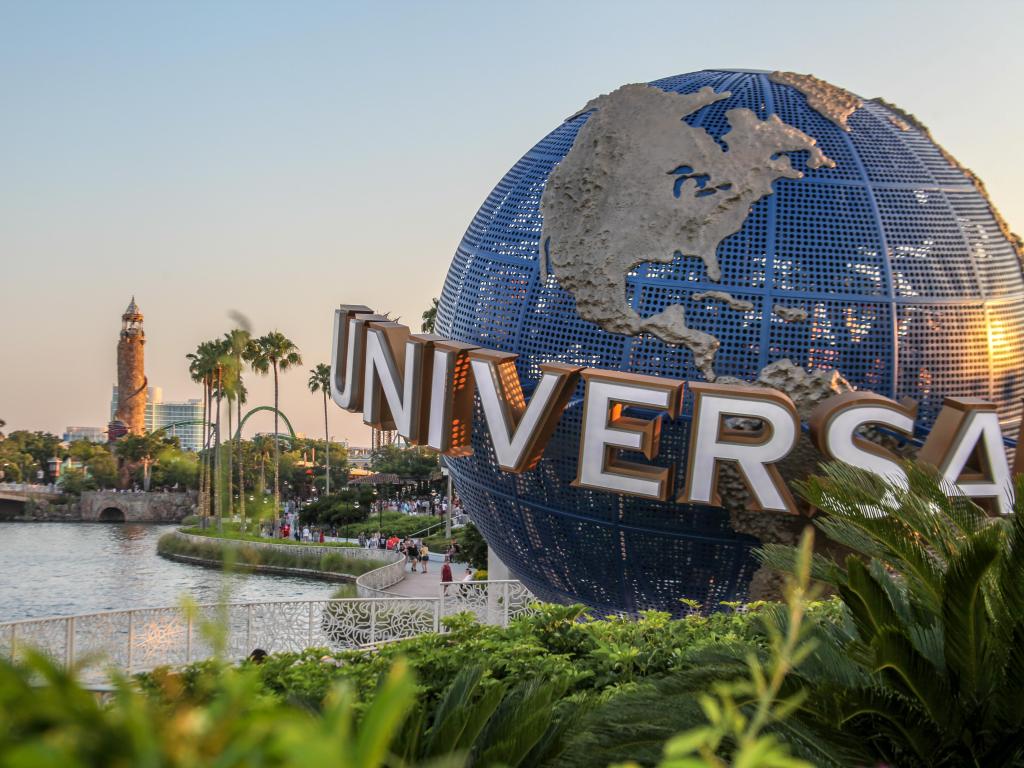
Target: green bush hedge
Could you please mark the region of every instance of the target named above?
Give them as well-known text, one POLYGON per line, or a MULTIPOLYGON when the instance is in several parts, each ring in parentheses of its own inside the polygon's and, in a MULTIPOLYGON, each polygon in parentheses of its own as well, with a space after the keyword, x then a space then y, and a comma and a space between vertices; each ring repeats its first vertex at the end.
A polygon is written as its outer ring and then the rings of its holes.
POLYGON ((308 542, 296 541, 291 538, 285 539, 281 538, 271 539, 252 532, 241 532, 237 523, 225 523, 220 531, 215 527, 203 529, 195 526, 181 528, 183 532, 191 535, 208 537, 214 539, 226 539, 264 543, 270 543, 301 546, 324 546, 344 548, 358 547, 358 545, 350 542, 325 542, 321 544, 317 542, 308 542))
POLYGON ((169 533, 159 539, 157 547, 158 554, 177 554, 221 562, 230 561, 251 565, 260 565, 313 570, 356 576, 380 567, 383 563, 367 559, 348 557, 341 552, 321 555, 303 551, 303 547, 295 547, 288 551, 275 548, 242 545, 238 546, 224 546, 212 538, 208 541, 195 541, 169 533))

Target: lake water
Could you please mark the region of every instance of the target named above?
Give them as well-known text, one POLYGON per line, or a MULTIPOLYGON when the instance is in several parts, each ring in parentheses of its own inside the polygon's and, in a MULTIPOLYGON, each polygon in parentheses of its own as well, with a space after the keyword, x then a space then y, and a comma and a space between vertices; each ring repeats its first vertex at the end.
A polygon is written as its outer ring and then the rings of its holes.
POLYGON ((46 616, 78 614, 109 610, 176 605, 184 593, 201 602, 216 602, 226 581, 230 588, 230 601, 254 601, 280 599, 322 599, 328 597, 339 585, 323 581, 267 574, 238 574, 227 576, 219 571, 166 560, 155 553, 158 538, 176 526, 90 523, 4 523, 0 523, 0 621, 46 616))

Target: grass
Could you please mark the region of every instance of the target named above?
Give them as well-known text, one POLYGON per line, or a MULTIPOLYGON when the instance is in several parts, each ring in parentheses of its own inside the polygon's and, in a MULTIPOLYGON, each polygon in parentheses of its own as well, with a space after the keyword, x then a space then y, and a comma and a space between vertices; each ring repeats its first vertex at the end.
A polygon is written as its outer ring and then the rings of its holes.
POLYGON ((176 554, 224 563, 226 553, 230 553, 235 562, 249 565, 294 568, 357 576, 380 567, 381 563, 372 560, 348 557, 341 553, 330 553, 322 555, 302 551, 300 547, 296 547, 294 552, 262 547, 241 546, 228 548, 221 545, 214 539, 208 542, 198 542, 180 537, 170 532, 159 539, 157 550, 159 554, 176 554))
MULTIPOLYGON (((401 537, 409 536, 430 526, 443 522, 442 518, 425 515, 408 515, 392 510, 387 510, 381 514, 379 524, 377 513, 371 513, 365 521, 347 524, 338 528, 339 537, 352 538, 357 538, 360 533, 365 533, 369 535, 379 530, 387 536, 393 533, 401 537)), ((443 533, 443 524, 434 530, 443 533)))

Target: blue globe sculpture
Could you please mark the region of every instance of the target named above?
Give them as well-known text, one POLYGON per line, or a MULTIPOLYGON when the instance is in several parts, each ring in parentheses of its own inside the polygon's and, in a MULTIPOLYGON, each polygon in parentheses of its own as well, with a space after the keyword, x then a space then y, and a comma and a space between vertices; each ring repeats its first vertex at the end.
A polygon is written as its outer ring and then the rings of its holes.
MULTIPOLYGON (((942 149, 913 117, 880 100, 865 100, 813 77, 777 72, 710 70, 623 88, 586 105, 528 151, 496 185, 468 227, 451 264, 437 314, 437 332, 452 339, 519 354, 518 369, 528 396, 542 362, 555 361, 687 380, 760 381, 788 389, 801 406, 849 386, 919 402, 918 429, 927 432, 945 396, 977 396, 996 402, 1008 435, 1019 422, 1024 391, 1024 292, 1019 247, 975 177, 942 149)), ((503 563, 541 599, 584 603, 600 611, 633 613, 650 607, 679 613, 684 596, 712 610, 722 601, 758 597, 755 549, 763 540, 784 540, 794 521, 732 509, 656 502, 575 488, 582 392, 576 393, 536 469, 518 476, 498 470, 482 414, 476 416, 472 456, 449 460, 455 484, 472 518, 503 563)), ((680 484, 687 453, 689 421, 684 417, 663 425, 659 464, 675 463, 680 484)))

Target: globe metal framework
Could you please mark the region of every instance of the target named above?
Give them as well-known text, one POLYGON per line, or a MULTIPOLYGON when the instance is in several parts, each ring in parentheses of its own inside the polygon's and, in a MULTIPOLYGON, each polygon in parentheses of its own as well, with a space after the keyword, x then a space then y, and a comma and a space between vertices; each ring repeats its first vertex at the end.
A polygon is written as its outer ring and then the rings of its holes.
MULTIPOLYGON (((628 274, 626 292, 632 307, 645 318, 674 303, 686 303, 687 325, 715 335, 722 343, 715 362, 716 374, 753 382, 768 364, 785 358, 807 369, 837 369, 854 387, 919 402, 919 428, 926 432, 946 395, 975 396, 997 402, 1006 429, 1019 423, 1024 392, 1024 285, 1018 253, 976 179, 956 163, 913 118, 879 100, 865 100, 847 119, 848 130, 812 107, 804 93, 761 71, 703 71, 652 82, 662 90, 690 94, 706 86, 733 94, 684 118, 725 146, 726 111, 745 106, 763 120, 773 114, 813 138, 836 167, 806 168, 806 151, 789 154, 804 178, 776 180, 773 193, 754 203, 741 230, 720 243, 721 282, 710 281, 700 259, 678 255, 671 265, 642 264, 628 274), (746 311, 692 298, 692 293, 725 290, 751 307, 746 311), (803 308, 807 319, 789 322, 773 311, 777 305, 803 308)), ((758 538, 740 532, 724 509, 654 502, 574 488, 581 410, 577 392, 537 469, 519 476, 498 471, 482 417, 476 419, 472 456, 448 461, 459 492, 490 545, 532 592, 547 600, 584 602, 603 610, 632 612, 649 607, 677 611, 679 597, 693 597, 708 606, 748 596, 758 538)), ((540 201, 549 173, 569 151, 590 113, 583 112, 566 120, 522 157, 494 188, 470 224, 451 264, 437 314, 437 332, 455 340, 520 354, 518 366, 527 393, 539 375, 538 364, 555 361, 691 380, 704 380, 688 350, 648 335, 628 336, 607 332, 578 316, 573 297, 539 269, 540 201)), ((663 425, 661 463, 686 463, 687 413, 679 421, 663 425)))

